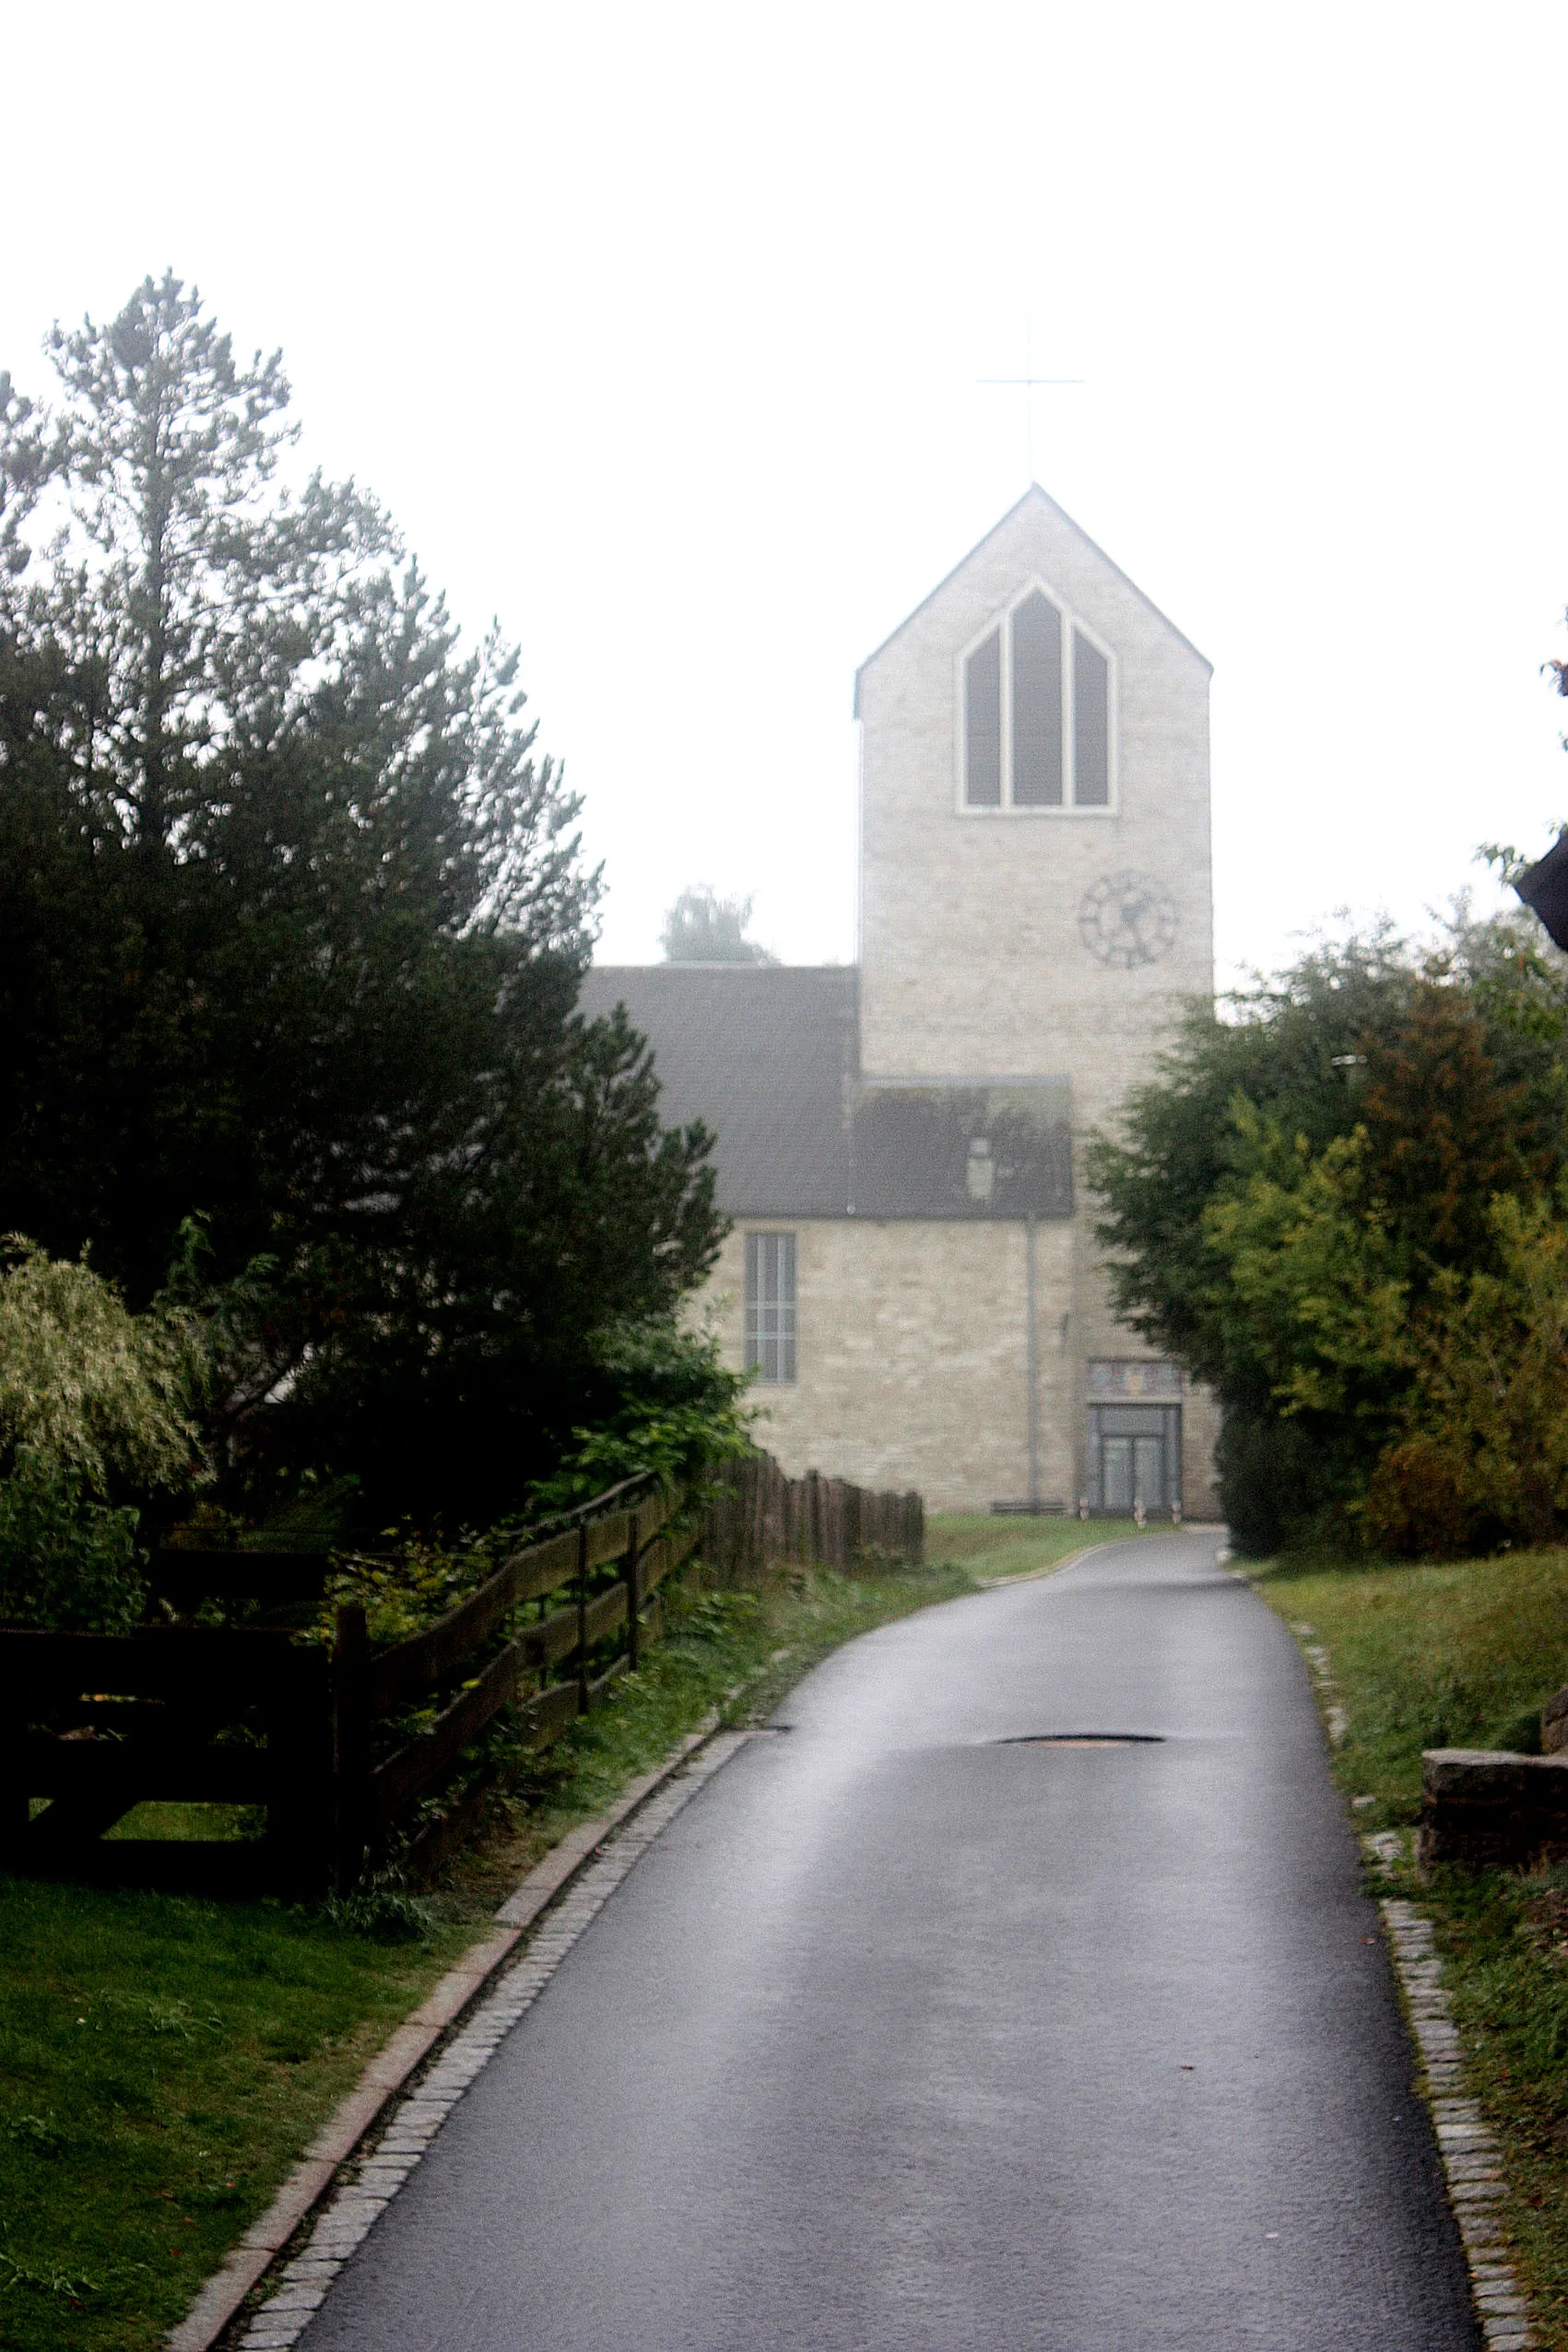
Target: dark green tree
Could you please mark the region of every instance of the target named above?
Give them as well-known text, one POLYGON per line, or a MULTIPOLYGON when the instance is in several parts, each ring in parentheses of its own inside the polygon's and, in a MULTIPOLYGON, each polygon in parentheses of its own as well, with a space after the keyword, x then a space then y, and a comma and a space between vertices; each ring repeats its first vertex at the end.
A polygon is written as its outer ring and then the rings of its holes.
POLYGON ((1495 1261, 1494 1197, 1531 1197, 1561 1175, 1568 1140, 1562 1059, 1542 1015, 1539 960, 1521 962, 1517 926, 1459 923, 1443 954, 1422 957, 1386 933, 1312 952, 1279 978, 1235 997, 1220 1011, 1195 1006, 1156 1079, 1130 1098, 1121 1133, 1092 1147, 1090 1176, 1102 1203, 1098 1233, 1112 1253, 1112 1289, 1122 1316, 1218 1392, 1225 1417, 1219 1461, 1222 1495, 1234 1532, 1254 1552, 1274 1549, 1294 1526, 1343 1503, 1362 1486, 1400 1399, 1391 1386, 1381 1419, 1363 1393, 1356 1413, 1284 1407, 1279 1384, 1291 1342, 1244 1295, 1211 1211, 1264 1174, 1270 1156, 1300 1147, 1315 1164, 1330 1145, 1360 1132, 1363 1141, 1340 1173, 1343 1210, 1386 1237, 1381 1271, 1418 1314, 1446 1270, 1487 1271, 1495 1261))
POLYGON ((751 898, 733 899, 721 896, 709 885, 695 885, 683 890, 667 913, 660 936, 666 961, 772 964, 777 960, 745 933, 752 910, 751 898))
POLYGON ((663 1130, 647 1053, 629 1030, 573 1015, 599 886, 579 857, 576 801, 537 747, 512 653, 495 632, 469 652, 383 512, 356 486, 298 474, 280 359, 240 362, 193 292, 171 277, 144 284, 114 322, 51 337, 59 398, 29 407, 0 382, 0 1222, 69 1255, 86 1243, 135 1304, 155 1294, 192 1216, 206 1235, 199 1277, 229 1337, 219 1416, 246 1477, 330 1468, 362 1479, 367 1508, 478 1513, 512 1500, 595 1405, 594 1332, 606 1322, 667 1311, 708 1264, 718 1234, 702 1135, 663 1130))

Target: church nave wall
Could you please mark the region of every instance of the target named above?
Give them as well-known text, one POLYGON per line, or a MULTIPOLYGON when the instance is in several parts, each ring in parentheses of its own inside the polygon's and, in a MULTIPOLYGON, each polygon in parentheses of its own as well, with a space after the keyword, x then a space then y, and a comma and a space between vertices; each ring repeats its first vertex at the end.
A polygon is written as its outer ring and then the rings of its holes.
MULTIPOLYGON (((986 1510, 993 1500, 1022 1498, 1028 1492, 1028 1383, 1026 1235, 1022 1223, 828 1221, 744 1221, 732 1232, 699 1306, 713 1313, 727 1360, 738 1365, 745 1356, 746 1235, 787 1230, 796 1235, 796 1377, 793 1384, 759 1384, 751 1393, 763 1412, 757 1437, 796 1476, 812 1469, 876 1488, 918 1489, 933 1510, 986 1510)), ((1036 1227, 1040 1488, 1044 1495, 1073 1497, 1079 1381, 1068 1351, 1074 1284, 1072 1227, 1064 1220, 1036 1227)))

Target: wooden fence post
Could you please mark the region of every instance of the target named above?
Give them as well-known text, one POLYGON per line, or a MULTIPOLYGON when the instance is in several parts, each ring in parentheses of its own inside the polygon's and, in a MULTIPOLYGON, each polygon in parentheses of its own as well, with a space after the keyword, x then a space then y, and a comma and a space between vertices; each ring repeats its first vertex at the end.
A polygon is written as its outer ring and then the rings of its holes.
POLYGON ((8 1733, 0 1731, 0 1853, 19 1843, 28 1830, 30 1815, 30 1798, 25 1767, 25 1732, 16 1709, 7 1709, 12 1717, 12 1728, 8 1733))
POLYGON ((332 1657, 319 1648, 295 1651, 267 1694, 267 1868, 274 1884, 293 1894, 319 1895, 335 1876, 338 1857, 336 1761, 332 1657))
POLYGON ((339 1892, 348 1892, 364 1868, 371 1840, 368 1815, 370 1763, 369 1646, 366 1614, 363 1605, 351 1602, 336 1609, 330 1686, 334 1728, 333 1785, 324 1794, 335 1824, 333 1874, 339 1892))
POLYGON ((626 1579, 628 1590, 628 1656, 631 1670, 635 1672, 640 1661, 641 1560, 639 1543, 639 1515, 635 1511, 630 1517, 629 1543, 626 1565, 626 1579))
POLYGON ((586 1713, 589 1708, 586 1613, 588 1573, 587 1554, 588 1547, 587 1525, 585 1519, 578 1526, 578 1558, 576 1578, 577 1615, 578 1712, 586 1713))

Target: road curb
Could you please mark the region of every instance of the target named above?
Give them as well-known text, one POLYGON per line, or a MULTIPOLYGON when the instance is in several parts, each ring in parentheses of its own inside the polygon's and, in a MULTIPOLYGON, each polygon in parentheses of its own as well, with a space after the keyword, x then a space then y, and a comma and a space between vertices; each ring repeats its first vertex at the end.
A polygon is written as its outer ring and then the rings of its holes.
MULTIPOLYGON (((1527 2352, 1533 2342, 1528 2309, 1494 2215, 1504 2192, 1501 2153, 1477 2102, 1464 2094, 1463 2051, 1430 1917, 1408 1897, 1383 1897, 1378 1908, 1407 2023, 1420 2062, 1418 2087, 1432 2119, 1449 2202, 1458 2226, 1475 2308, 1488 2352, 1527 2352)), ((1349 1720, 1326 1649, 1305 1624, 1288 1625, 1306 1662, 1329 1745, 1338 1748, 1348 1735, 1349 1720)), ((1406 1839, 1398 1830, 1365 1834, 1359 1842, 1368 1864, 1381 1873, 1398 1869, 1407 1858, 1406 1839)))
POLYGON ((496 1925, 477 1941, 371 2059, 355 2087, 340 2099, 265 2211, 242 2238, 222 2266, 204 2284, 184 2317, 166 2338, 167 2352, 212 2352, 242 2306, 336 2181, 341 2169, 419 2067, 499 1976, 542 1914, 590 1867, 607 1840, 720 1733, 722 1718, 715 1709, 652 1771, 632 1780, 605 1813, 570 1831, 528 1873, 494 1914, 496 1925))
MULTIPOLYGON (((1528 2306, 1513 2267, 1495 2211, 1504 2193, 1501 2153, 1476 2100, 1464 2095, 1463 2051, 1430 1918, 1408 1898, 1385 1897, 1378 1905, 1410 2030, 1421 2058, 1422 2093, 1432 2118, 1449 2199, 1460 2230, 1473 2297, 1489 2352, 1525 2352, 1532 2343, 1528 2306)), ((1388 1850, 1399 1834, 1385 1832, 1363 1839, 1363 1850, 1377 1867, 1385 1869, 1399 1857, 1388 1850)))

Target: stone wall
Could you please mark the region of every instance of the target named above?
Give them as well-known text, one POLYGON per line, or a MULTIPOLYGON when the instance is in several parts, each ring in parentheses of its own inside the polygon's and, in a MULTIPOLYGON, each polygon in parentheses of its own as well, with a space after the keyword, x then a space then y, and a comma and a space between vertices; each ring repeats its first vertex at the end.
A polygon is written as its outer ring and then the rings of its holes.
MULTIPOLYGON (((847 1220, 790 1222, 796 1237, 797 1381, 755 1389, 763 1414, 757 1437, 794 1477, 812 1469, 872 1488, 918 1489, 932 1511, 986 1511, 994 1501, 1021 1501, 1029 1490, 1026 1228, 1021 1223, 847 1220)), ((1073 1504, 1082 1489, 1085 1432, 1084 1372, 1074 1320, 1079 1221, 1036 1225, 1040 1494, 1073 1504)), ((697 1309, 713 1315, 727 1360, 737 1366, 743 1358, 745 1233, 750 1226, 737 1224, 697 1309)), ((1211 1511, 1209 1453, 1212 1436, 1208 1400, 1189 1397, 1183 1409, 1188 1515, 1211 1511)), ((1120 1331, 1115 1352, 1137 1356, 1140 1346, 1120 1331)))

